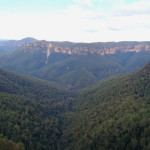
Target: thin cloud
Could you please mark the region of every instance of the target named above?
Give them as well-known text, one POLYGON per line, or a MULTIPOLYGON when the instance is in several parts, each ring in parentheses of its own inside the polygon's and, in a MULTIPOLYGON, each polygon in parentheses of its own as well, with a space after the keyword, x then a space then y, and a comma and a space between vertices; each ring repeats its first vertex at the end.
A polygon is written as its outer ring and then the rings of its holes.
POLYGON ((113 8, 112 13, 116 16, 129 16, 133 15, 131 16, 136 15, 143 15, 147 14, 145 15, 150 15, 150 1, 137 1, 139 2, 135 2, 131 4, 121 5, 117 5, 113 8))
POLYGON ((89 30, 84 30, 84 32, 95 33, 100 31, 96 29, 95 30, 93 29, 87 29, 89 30))
POLYGON ((14 14, 0 13, 1 24, 0 33, 1 33, 0 38, 11 39, 19 38, 23 38, 27 36, 34 37, 38 39, 43 39, 55 41, 63 41, 86 42, 111 41, 136 40, 150 40, 150 29, 149 31, 150 23, 150 4, 149 0, 139 0, 132 2, 128 3, 127 0, 73 0, 73 2, 58 11, 49 11, 49 10, 34 12, 35 13, 25 11, 23 14, 19 13, 14 14))
POLYGON ((109 30, 114 31, 120 31, 124 29, 119 28, 115 27, 117 28, 113 27, 107 27, 109 30))

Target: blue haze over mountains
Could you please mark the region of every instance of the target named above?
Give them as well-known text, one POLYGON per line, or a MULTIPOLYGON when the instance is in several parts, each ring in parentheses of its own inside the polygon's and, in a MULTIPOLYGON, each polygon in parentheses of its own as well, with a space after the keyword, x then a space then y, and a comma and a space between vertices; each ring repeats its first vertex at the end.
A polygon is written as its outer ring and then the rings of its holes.
POLYGON ((0 41, 0 66, 8 70, 30 75, 57 83, 63 86, 72 90, 74 89, 76 90, 86 88, 99 82, 99 81, 108 77, 133 71, 138 69, 142 67, 147 64, 150 60, 150 42, 113 42, 83 43, 61 42, 57 42, 39 41, 33 38, 26 38, 21 40, 16 40, 0 41))

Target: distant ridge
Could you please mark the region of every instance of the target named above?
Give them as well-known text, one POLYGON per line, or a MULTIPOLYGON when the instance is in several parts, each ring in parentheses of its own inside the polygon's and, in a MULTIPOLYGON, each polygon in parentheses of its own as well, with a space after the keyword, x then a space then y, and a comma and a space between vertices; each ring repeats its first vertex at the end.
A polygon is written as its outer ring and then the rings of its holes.
POLYGON ((0 40, 0 49, 1 49, 6 53, 11 52, 20 48, 26 43, 31 43, 39 41, 35 39, 30 37, 28 37, 20 40, 0 40))
POLYGON ((23 50, 30 51, 31 49, 35 51, 38 50, 40 49, 38 48, 43 48, 43 50, 48 51, 52 54, 53 53, 60 53, 72 55, 82 55, 95 54, 104 55, 109 54, 113 54, 119 51, 120 52, 139 52, 143 51, 146 52, 150 52, 150 43, 149 41, 141 42, 126 42, 128 41, 122 42, 106 42, 88 43, 81 43, 63 42, 55 42, 51 41, 51 42, 43 40, 41 41, 37 41, 29 43, 24 44, 23 47, 20 48, 23 50))
POLYGON ((29 42, 30 43, 39 41, 36 39, 31 37, 27 37, 20 40, 21 41, 27 43, 29 42))
POLYGON ((35 39, 29 37, 13 43, 11 44, 11 48, 16 45, 20 44, 20 46, 17 50, 10 54, 0 58, 0 66, 9 70, 32 75, 42 79, 45 79, 50 81, 55 82, 70 89, 79 89, 88 87, 107 77, 128 72, 133 71, 142 67, 147 64, 150 60, 150 41, 140 42, 109 42, 87 43, 78 43, 64 42, 44 41, 46 40, 38 41, 35 39))

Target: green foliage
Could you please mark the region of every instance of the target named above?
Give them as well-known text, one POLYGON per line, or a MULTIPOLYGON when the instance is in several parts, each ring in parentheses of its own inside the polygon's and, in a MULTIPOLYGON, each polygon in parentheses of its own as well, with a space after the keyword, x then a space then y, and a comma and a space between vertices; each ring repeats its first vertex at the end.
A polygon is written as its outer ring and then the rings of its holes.
POLYGON ((147 66, 140 70, 135 72, 110 78, 102 81, 97 85, 89 89, 84 90, 79 93, 72 93, 48 82, 6 71, 1 69, 0 72, 0 146, 4 146, 3 150, 11 148, 23 150, 23 145, 18 143, 19 142, 23 143, 26 150, 60 150, 64 149, 69 150, 105 150, 109 149, 114 150, 125 150, 123 149, 132 150, 149 150, 150 146, 150 69, 150 63, 147 66))
POLYGON ((47 81, 48 82, 39 79, 28 77, 30 76, 25 76, 14 73, 9 72, 2 69, 0 69, 0 91, 5 92, 11 94, 23 95, 27 97, 31 97, 37 99, 45 99, 56 100, 61 98, 63 100, 69 97, 68 92, 68 91, 62 88, 61 87, 51 83, 47 81))
POLYGON ((56 142, 61 134, 61 128, 60 130, 61 120, 58 120, 59 116, 60 113, 64 111, 63 108, 58 105, 56 106, 51 104, 50 105, 48 101, 46 101, 42 103, 34 101, 36 100, 27 99, 23 97, 14 95, 10 95, 2 93, 0 93, 0 103, 1 107, 0 114, 0 121, 1 123, 0 130, 7 138, 12 140, 16 142, 19 141, 25 143, 25 148, 28 149, 34 149, 38 150, 45 149, 53 149, 57 146, 56 142))
POLYGON ((133 150, 142 150, 140 149, 149 150, 150 140, 149 142, 150 124, 150 64, 141 70, 136 72, 125 75, 110 78, 101 82, 96 86, 88 90, 82 91, 75 103, 73 110, 75 112, 70 126, 65 132, 64 138, 68 139, 68 143, 71 139, 73 142, 70 149, 87 150, 99 150, 103 149, 122 150, 126 149, 133 150))
MULTIPOLYGON (((112 75, 113 75, 126 72, 126 69, 118 64, 117 64, 112 60, 107 57, 108 56, 102 56, 91 55, 87 56, 69 56, 64 60, 57 62, 48 64, 45 66, 41 67, 41 68, 31 72, 31 75, 37 76, 37 77, 55 82, 60 84, 71 89, 79 89, 87 87, 96 83, 100 80, 101 80, 112 75)), ((48 59, 52 59, 53 56, 52 56, 48 59)))
POLYGON ((65 90, 50 83, 33 78, 29 78, 28 76, 23 76, 0 69, 0 74, 0 128, 0 132, 9 139, 15 142, 21 142, 25 144, 25 149, 34 150, 56 150, 60 146, 58 142, 62 134, 62 123, 63 117, 60 115, 68 111, 70 111, 71 107, 71 98, 72 94, 65 90))
POLYGON ((24 145, 21 143, 15 143, 9 140, 9 141, 1 136, 3 135, 1 133, 0 140, 0 149, 3 150, 24 150, 24 145))

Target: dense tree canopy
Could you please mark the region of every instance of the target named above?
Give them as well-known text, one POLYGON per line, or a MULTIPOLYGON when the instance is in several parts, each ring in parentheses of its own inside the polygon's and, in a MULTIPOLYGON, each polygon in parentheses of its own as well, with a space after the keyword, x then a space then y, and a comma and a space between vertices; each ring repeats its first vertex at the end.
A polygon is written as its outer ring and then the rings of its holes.
POLYGON ((84 90, 79 93, 72 93, 48 82, 12 73, 4 70, 0 70, 0 146, 7 150, 10 146, 14 148, 14 150, 21 150, 25 147, 25 150, 60 150, 64 149, 69 150, 104 150, 108 149, 115 150, 125 150, 123 149, 132 150, 150 150, 150 64, 140 70, 126 75, 121 75, 104 80, 97 85, 89 89, 84 90))

